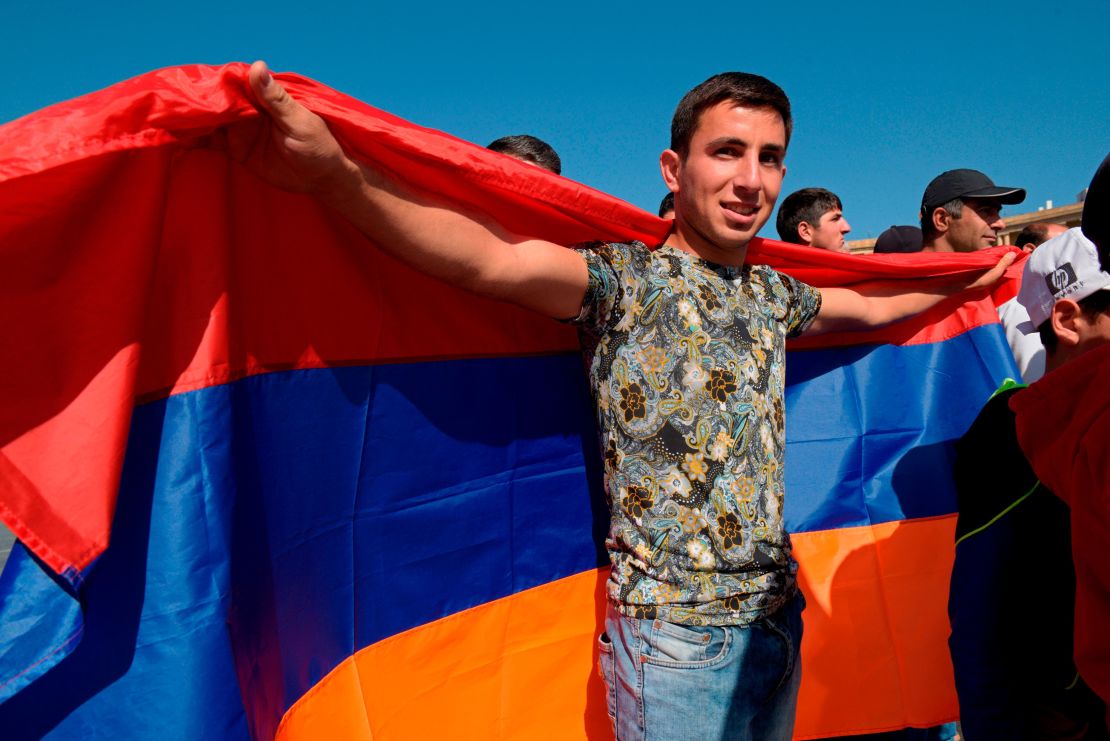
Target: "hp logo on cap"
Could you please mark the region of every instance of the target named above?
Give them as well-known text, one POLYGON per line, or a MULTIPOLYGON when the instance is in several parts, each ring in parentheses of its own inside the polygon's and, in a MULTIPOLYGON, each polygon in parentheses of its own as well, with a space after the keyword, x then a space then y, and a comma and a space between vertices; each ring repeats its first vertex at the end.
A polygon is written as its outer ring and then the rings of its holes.
POLYGON ((1070 262, 1062 265, 1045 277, 1046 282, 1050 291, 1055 295, 1065 292, 1067 288, 1077 281, 1076 275, 1070 262))

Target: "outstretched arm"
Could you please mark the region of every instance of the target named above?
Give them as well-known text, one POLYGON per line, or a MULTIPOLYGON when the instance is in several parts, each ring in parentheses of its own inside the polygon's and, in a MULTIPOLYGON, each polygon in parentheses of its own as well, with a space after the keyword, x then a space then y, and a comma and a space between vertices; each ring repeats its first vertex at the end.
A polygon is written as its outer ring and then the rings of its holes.
POLYGON ((484 216, 459 211, 410 192, 373 169, 348 157, 321 118, 293 99, 262 62, 255 62, 249 70, 249 82, 263 116, 256 126, 239 127, 228 135, 231 154, 268 182, 283 189, 311 194, 346 217, 383 249, 421 271, 477 293, 505 300, 557 318, 576 316, 587 286, 587 269, 580 255, 559 245, 512 234, 484 216))
POLYGON ((819 334, 824 332, 861 330, 882 327, 908 318, 931 308, 950 296, 964 291, 989 288, 1001 278, 1018 253, 1006 252, 996 265, 973 280, 962 278, 940 278, 917 281, 903 281, 877 286, 861 291, 845 288, 821 288, 822 304, 819 314, 804 334, 819 334))

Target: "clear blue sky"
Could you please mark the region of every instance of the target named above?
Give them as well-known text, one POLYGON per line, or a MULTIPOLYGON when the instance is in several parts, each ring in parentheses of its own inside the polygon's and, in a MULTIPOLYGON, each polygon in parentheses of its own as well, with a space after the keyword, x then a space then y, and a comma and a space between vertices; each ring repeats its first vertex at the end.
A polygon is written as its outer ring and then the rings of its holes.
POLYGON ((481 144, 508 133, 533 133, 554 145, 563 159, 565 175, 653 211, 665 190, 658 172, 658 154, 668 144, 670 115, 683 92, 717 71, 742 70, 763 74, 780 84, 792 99, 796 121, 783 194, 807 186, 825 186, 842 196, 855 239, 876 235, 892 223, 913 223, 923 187, 937 172, 954 167, 981 168, 999 184, 1026 187, 1030 198, 1009 212, 1025 212, 1051 199, 1058 205, 1072 202, 1110 148, 1110 60, 1106 55, 1110 0, 985 3, 766 3, 681 3, 562 2, 540 11, 535 3, 337 2, 195 3, 74 2, 3 0, 0 51, 5 80, 0 90, 0 123, 152 69, 170 65, 267 59, 275 69, 298 72, 411 120, 481 144))

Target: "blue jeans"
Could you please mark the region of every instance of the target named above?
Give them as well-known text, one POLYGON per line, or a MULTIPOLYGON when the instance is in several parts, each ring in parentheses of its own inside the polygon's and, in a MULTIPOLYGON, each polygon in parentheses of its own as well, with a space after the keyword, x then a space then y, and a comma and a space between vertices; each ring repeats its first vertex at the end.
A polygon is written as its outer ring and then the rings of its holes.
POLYGON ((792 735, 801 670, 800 662, 803 598, 798 596, 774 615, 748 626, 700 627, 621 616, 610 604, 606 619, 606 633, 600 637, 600 669, 608 689, 607 706, 618 741, 682 740, 789 741, 792 735))

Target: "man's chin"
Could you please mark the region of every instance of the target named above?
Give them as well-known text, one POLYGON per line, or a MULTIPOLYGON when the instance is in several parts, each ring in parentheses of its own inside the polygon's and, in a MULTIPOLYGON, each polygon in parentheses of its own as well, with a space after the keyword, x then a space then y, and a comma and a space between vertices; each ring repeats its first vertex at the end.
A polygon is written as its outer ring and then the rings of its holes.
POLYGON ((730 238, 724 241, 720 245, 721 247, 733 251, 745 249, 755 235, 755 232, 747 232, 743 235, 731 235, 730 238))

